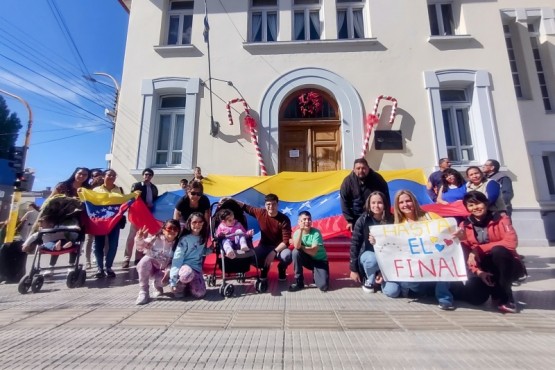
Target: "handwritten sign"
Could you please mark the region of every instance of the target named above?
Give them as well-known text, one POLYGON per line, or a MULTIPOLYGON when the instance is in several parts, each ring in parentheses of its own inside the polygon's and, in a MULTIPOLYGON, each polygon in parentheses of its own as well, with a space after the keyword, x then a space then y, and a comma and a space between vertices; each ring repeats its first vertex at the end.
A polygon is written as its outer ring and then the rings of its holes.
POLYGON ((465 260, 459 240, 451 236, 457 229, 456 219, 451 218, 444 218, 411 223, 370 226, 370 232, 376 239, 374 249, 381 272, 386 281, 467 281, 465 260))

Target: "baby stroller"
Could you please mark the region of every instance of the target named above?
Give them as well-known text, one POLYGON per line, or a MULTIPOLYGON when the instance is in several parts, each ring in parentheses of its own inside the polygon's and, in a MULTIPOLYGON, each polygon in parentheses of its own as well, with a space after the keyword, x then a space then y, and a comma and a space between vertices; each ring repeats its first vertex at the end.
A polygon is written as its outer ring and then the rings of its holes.
MULTIPOLYGON (((223 240, 226 238, 216 235, 216 230, 220 222, 219 215, 222 210, 226 209, 232 212, 236 220, 240 222, 247 231, 248 229, 247 220, 241 208, 235 201, 230 199, 221 204, 215 203, 211 205, 211 214, 213 214, 210 225, 211 233, 214 242, 216 257, 213 274, 208 277, 208 286, 216 286, 217 276, 217 268, 221 270, 222 282, 218 292, 224 297, 231 297, 234 292, 234 285, 226 283, 226 277, 234 277, 238 283, 245 283, 248 277, 247 275, 251 268, 253 259, 257 262, 252 243, 252 239, 247 236, 247 241, 249 250, 239 254, 233 259, 226 257, 223 247, 223 240)), ((260 273, 258 267, 256 267, 256 275, 251 277, 256 277, 255 288, 256 292, 261 293, 266 291, 267 287, 267 283, 260 279, 260 273)), ((259 266, 256 262, 254 266, 259 266)))
POLYGON ((83 242, 85 235, 80 225, 80 215, 82 208, 81 202, 77 199, 61 195, 53 197, 46 202, 39 214, 37 224, 43 224, 39 229, 36 224, 33 228, 36 232, 32 233, 24 243, 24 251, 31 252, 34 248, 34 256, 31 271, 21 279, 18 286, 19 293, 26 294, 30 288, 33 293, 39 292, 44 282, 44 277, 41 273, 40 261, 42 254, 53 255, 58 255, 76 252, 75 262, 69 265, 53 267, 59 269, 71 268, 67 275, 66 284, 68 288, 82 287, 86 279, 86 273, 79 261, 83 242), (46 243, 56 243, 62 240, 66 243, 71 242, 71 246, 60 250, 46 248, 46 243))

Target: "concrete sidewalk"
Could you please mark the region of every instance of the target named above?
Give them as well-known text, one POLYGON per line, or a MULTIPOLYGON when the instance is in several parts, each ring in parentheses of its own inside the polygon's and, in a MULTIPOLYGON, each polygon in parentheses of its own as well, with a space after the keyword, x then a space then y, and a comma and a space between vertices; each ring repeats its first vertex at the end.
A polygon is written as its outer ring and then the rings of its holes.
MULTIPOLYGON (((407 299, 389 299, 380 294, 365 294, 348 279, 348 264, 331 284, 331 290, 325 294, 313 287, 294 293, 287 292, 288 283, 271 280, 268 293, 256 294, 252 279, 242 284, 231 281, 235 286, 235 297, 224 299, 218 292, 218 287, 210 288, 205 299, 175 301, 168 295, 141 307, 134 304, 138 291, 136 270, 116 270, 116 279, 87 280, 85 287, 73 289, 66 288, 64 270, 47 280, 40 293, 20 295, 15 284, 0 284, 0 368, 177 368, 243 369, 372 368, 552 368, 555 361, 555 248, 518 248, 525 256, 530 277, 526 283, 516 289, 517 299, 526 303, 521 314, 502 315, 487 304, 478 308, 459 303, 455 312, 441 312, 433 301, 417 302, 407 299)), ((124 251, 120 246, 117 267, 124 251)), ((67 262, 67 256, 60 256, 60 262, 67 262)))

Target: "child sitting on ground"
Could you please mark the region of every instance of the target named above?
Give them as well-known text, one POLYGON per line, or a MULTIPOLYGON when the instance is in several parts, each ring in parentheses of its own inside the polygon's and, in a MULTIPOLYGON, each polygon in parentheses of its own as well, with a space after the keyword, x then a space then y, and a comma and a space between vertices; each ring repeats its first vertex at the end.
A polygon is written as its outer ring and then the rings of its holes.
POLYGON ((233 212, 227 209, 223 209, 218 213, 218 218, 220 222, 216 230, 216 235, 221 238, 223 238, 223 249, 227 258, 234 259, 237 254, 241 254, 249 250, 245 235, 252 235, 252 230, 247 232, 241 223, 235 219, 233 212))
POLYGON ((208 228, 203 215, 198 212, 194 212, 188 218, 184 229, 175 250, 170 271, 170 284, 175 298, 183 298, 185 290, 188 289, 194 298, 202 298, 206 293, 206 287, 202 272, 202 264, 205 256, 209 253, 209 249, 205 245, 208 228))
POLYGON ((136 267, 139 277, 139 281, 140 291, 136 301, 137 305, 147 304, 149 300, 149 278, 154 278, 153 286, 155 290, 154 297, 160 297, 163 293, 163 279, 166 269, 172 258, 173 250, 177 243, 180 230, 180 224, 178 220, 171 219, 166 221, 158 234, 149 236, 146 227, 139 229, 135 237, 135 242, 136 250, 144 253, 144 257, 140 261, 136 267))

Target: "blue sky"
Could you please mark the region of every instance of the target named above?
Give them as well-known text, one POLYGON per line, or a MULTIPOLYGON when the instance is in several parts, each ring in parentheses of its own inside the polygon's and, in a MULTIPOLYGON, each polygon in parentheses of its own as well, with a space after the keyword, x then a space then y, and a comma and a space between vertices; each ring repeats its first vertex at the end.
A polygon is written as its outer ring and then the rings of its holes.
MULTIPOLYGON (((29 103, 33 112, 33 126, 26 166, 35 170, 36 176, 33 190, 40 190, 66 179, 77 166, 106 168, 105 154, 109 152, 111 137, 111 120, 104 115, 105 108, 113 108, 114 88, 110 78, 95 75, 96 83, 88 81, 82 76, 101 71, 114 76, 119 83, 121 78, 127 30, 128 14, 117 0, 0 0, 0 88, 23 98, 29 103)), ((27 110, 17 100, 4 96, 10 111, 17 113, 24 127, 19 134, 17 145, 22 145, 28 120, 27 110)))

